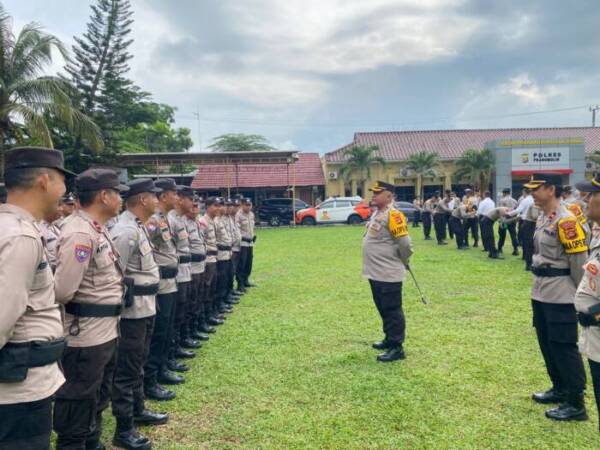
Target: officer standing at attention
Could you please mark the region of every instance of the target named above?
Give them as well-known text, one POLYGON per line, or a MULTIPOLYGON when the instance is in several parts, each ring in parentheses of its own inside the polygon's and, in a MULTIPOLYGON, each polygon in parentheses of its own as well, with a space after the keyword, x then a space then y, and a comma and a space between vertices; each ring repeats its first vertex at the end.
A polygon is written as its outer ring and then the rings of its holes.
POLYGON ((405 358, 403 347, 405 336, 405 321, 402 305, 402 284, 412 251, 411 241, 408 232, 406 217, 393 207, 394 193, 394 186, 378 180, 370 190, 373 192, 373 202, 377 208, 367 224, 367 228, 363 242, 363 276, 369 280, 374 302, 378 310, 383 322, 384 339, 372 345, 375 349, 387 351, 377 357, 377 361, 388 362, 405 358))
POLYGON ((231 253, 232 237, 229 230, 228 219, 226 213, 226 207, 232 202, 228 198, 224 205, 219 207, 219 212, 215 220, 215 226, 218 252, 217 257, 217 302, 219 313, 230 313, 233 311, 228 301, 230 273, 231 271, 231 253))
POLYGON ((65 174, 74 175, 64 169, 62 151, 30 147, 10 150, 5 155, 4 180, 7 191, 7 202, 0 206, 0 264, 3 287, 9 286, 0 297, 0 405, 0 447, 4 450, 49 449, 52 425, 51 410, 51 398, 65 380, 56 362, 61 359, 65 346, 59 305, 55 302, 54 279, 45 251, 42 237, 36 222, 49 219, 56 214, 60 199, 65 192, 65 174))
POLYGON ((533 394, 533 400, 541 404, 560 403, 559 407, 546 411, 546 417, 557 420, 587 420, 587 415, 584 402, 584 392, 586 380, 582 359, 577 347, 577 319, 574 303, 575 293, 583 275, 583 265, 587 259, 586 237, 582 227, 573 215, 560 202, 561 186, 553 184, 550 176, 543 174, 535 174, 525 187, 531 190, 536 205, 540 208, 541 214, 537 221, 534 237, 534 252, 531 270, 534 276, 532 294, 533 324, 536 330, 539 345, 552 386, 548 391, 533 394))
POLYGON ((446 196, 437 202, 435 209, 433 213, 433 218, 436 237, 438 245, 447 245, 447 242, 445 241, 446 233, 445 229, 446 227, 446 214, 449 214, 451 210, 449 209, 448 205, 450 201, 449 196, 446 196))
POLYGON ((466 218, 464 220, 464 235, 465 245, 469 247, 469 241, 468 236, 470 231, 473 238, 473 247, 478 247, 479 235, 479 226, 477 214, 478 202, 478 198, 473 195, 473 191, 470 189, 466 189, 462 202, 465 208, 463 214, 466 218))
POLYGON ((243 198, 241 201, 241 207, 236 215, 236 219, 241 235, 241 242, 240 255, 238 265, 238 269, 236 273, 238 291, 245 292, 249 274, 248 267, 250 251, 252 249, 254 234, 254 222, 251 211, 252 205, 250 198, 243 198))
POLYGON ((54 428, 57 434, 57 449, 101 449, 100 438, 102 426, 102 413, 108 407, 118 342, 118 326, 123 300, 123 277, 111 239, 105 227, 106 222, 119 213, 121 205, 120 193, 129 189, 122 185, 114 171, 106 169, 90 169, 80 174, 75 180, 78 198, 81 208, 73 213, 62 229, 58 245, 55 291, 56 301, 65 306, 65 320, 64 327, 67 343, 67 348, 62 360, 62 366, 66 381, 56 394, 54 410, 54 428))
POLYGON ((425 201, 423 205, 422 217, 424 240, 431 240, 431 238, 432 214, 437 204, 438 199, 437 195, 434 194, 431 198, 425 201))
POLYGON ((150 411, 145 408, 143 381, 144 374, 143 369, 148 353, 154 325, 154 317, 156 313, 156 296, 159 286, 159 270, 154 258, 148 234, 144 225, 155 211, 157 204, 156 195, 159 191, 151 179, 138 179, 127 184, 130 188, 126 195, 126 209, 110 232, 119 255, 119 261, 124 274, 124 280, 126 287, 125 305, 120 323, 120 341, 113 383, 112 408, 117 424, 113 441, 114 446, 129 449, 150 449, 151 445, 149 439, 141 435, 133 425, 158 425, 168 422, 168 415, 150 411))
POLYGON ((254 227, 256 222, 255 215, 253 211, 253 207, 251 199, 247 199, 249 207, 248 206, 249 211, 248 213, 250 222, 252 229, 252 241, 249 248, 249 252, 245 269, 244 268, 245 286, 247 288, 256 287, 256 284, 255 284, 249 280, 252 272, 253 264, 253 258, 254 248, 256 243, 257 237, 254 231, 254 227))
MULTIPOLYGON (((219 316, 216 292, 217 286, 217 260, 218 250, 216 234, 216 221, 222 202, 222 198, 218 197, 209 197, 206 201, 206 212, 199 222, 204 234, 207 250, 207 256, 205 270, 205 309, 209 325, 221 325, 224 323, 223 318, 219 316)), ((213 327, 212 332, 215 332, 213 327)))
MULTIPOLYGON (((591 240, 589 257, 584 267, 585 271, 576 293, 574 303, 577 313, 579 322, 582 328, 579 340, 579 348, 582 354, 588 358, 598 412, 600 413, 600 280, 600 237, 596 236, 591 240)), ((591 181, 585 181, 576 184, 576 188, 583 194, 588 217, 591 222, 600 223, 600 173, 596 173, 595 178, 591 181)))
POLYGON ((234 284, 239 268, 239 264, 241 248, 241 232, 236 217, 240 208, 241 202, 239 198, 233 199, 233 204, 228 211, 229 224, 233 239, 232 244, 232 266, 230 286, 230 303, 239 303, 239 298, 244 292, 237 290, 234 289, 234 284))
POLYGON ((178 260, 177 253, 173 239, 173 234, 168 222, 167 215, 175 206, 178 199, 175 180, 168 178, 163 178, 156 181, 155 186, 162 191, 157 193, 158 205, 155 212, 148 221, 146 225, 153 248, 155 260, 159 267, 160 280, 158 293, 156 297, 157 309, 149 354, 144 369, 144 391, 147 398, 159 401, 167 401, 176 397, 175 392, 164 388, 160 383, 172 385, 182 383, 184 379, 170 371, 182 372, 187 371, 188 367, 178 362, 171 351, 171 346, 177 296, 177 288, 176 277, 178 270, 178 260))
MULTIPOLYGON (((509 233, 513 249, 512 256, 518 256, 518 243, 516 231, 516 223, 513 221, 499 221, 498 234, 499 234, 498 247, 499 252, 501 253, 506 239, 507 232, 509 233)), ((502 192, 502 196, 498 201, 497 206, 506 208, 510 211, 516 209, 517 205, 517 201, 510 195, 511 192, 509 188, 505 188, 502 192)))

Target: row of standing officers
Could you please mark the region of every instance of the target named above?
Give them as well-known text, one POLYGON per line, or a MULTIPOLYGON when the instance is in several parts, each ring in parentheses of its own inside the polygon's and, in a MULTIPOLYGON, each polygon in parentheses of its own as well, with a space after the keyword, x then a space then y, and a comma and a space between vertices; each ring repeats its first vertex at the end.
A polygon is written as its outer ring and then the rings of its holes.
POLYGON ((65 176, 74 175, 64 169, 62 152, 47 149, 21 148, 7 152, 4 177, 8 195, 7 204, 0 206, 0 282, 4 290, 0 327, 0 449, 47 449, 52 425, 57 435, 57 449, 101 449, 102 414, 111 401, 117 424, 112 445, 128 449, 151 449, 151 441, 139 432, 136 425, 156 425, 168 422, 168 415, 147 409, 145 398, 167 401, 176 396, 163 385, 184 383, 181 373, 190 369, 180 360, 195 357, 194 353, 224 319, 249 286, 255 240, 253 207, 248 199, 226 201, 213 197, 205 200, 206 213, 200 217, 201 201, 189 187, 177 186, 172 179, 139 179, 123 186, 114 172, 107 169, 89 169, 75 178, 78 207, 67 217, 56 221, 58 204, 65 191, 65 176), (120 214, 124 197, 125 209, 120 214))

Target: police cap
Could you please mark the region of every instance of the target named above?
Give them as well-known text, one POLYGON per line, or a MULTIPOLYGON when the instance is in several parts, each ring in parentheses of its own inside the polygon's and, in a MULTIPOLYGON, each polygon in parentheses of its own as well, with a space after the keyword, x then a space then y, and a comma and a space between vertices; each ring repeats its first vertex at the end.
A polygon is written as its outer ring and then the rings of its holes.
POLYGON ((14 169, 37 168, 49 168, 57 170, 66 175, 73 176, 77 175, 69 171, 64 168, 64 157, 62 152, 54 149, 39 147, 19 147, 7 151, 5 157, 4 171, 7 172, 14 169))
POLYGON ((92 168, 94 169, 89 169, 79 174, 75 180, 75 184, 77 192, 88 192, 99 191, 105 189, 114 189, 124 193, 130 189, 128 187, 120 182, 118 175, 115 171, 103 168, 92 168))

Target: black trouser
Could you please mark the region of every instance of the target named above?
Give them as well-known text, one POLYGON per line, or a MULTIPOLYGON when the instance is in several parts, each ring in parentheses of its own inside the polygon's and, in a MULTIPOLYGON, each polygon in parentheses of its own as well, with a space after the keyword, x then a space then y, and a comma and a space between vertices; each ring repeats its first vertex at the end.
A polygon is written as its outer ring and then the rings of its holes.
POLYGON ((574 396, 583 393, 586 383, 586 377, 582 359, 577 346, 578 333, 576 312, 573 304, 553 304, 532 300, 533 324, 536 330, 538 342, 546 366, 547 372, 555 389, 563 391, 574 396))
POLYGON ((246 281, 247 282, 252 272, 253 264, 253 251, 254 247, 250 246, 247 260, 245 269, 246 281))
POLYGON ((524 259, 526 263, 526 267, 531 267, 533 254, 534 250, 534 236, 536 224, 535 222, 524 220, 521 227, 522 236, 523 254, 524 259))
POLYGON ((243 287, 246 283, 248 278, 246 274, 246 268, 248 261, 249 252, 251 247, 242 246, 240 250, 238 265, 236 272, 236 276, 238 287, 243 287))
POLYGON ((465 231, 464 232, 462 221, 458 218, 451 216, 450 219, 450 227, 453 231, 456 241, 457 248, 461 248, 466 246, 465 231))
POLYGON ((514 252, 518 250, 518 242, 516 232, 516 223, 511 223, 507 224, 499 223, 498 231, 499 235, 498 248, 501 252, 502 250, 506 239, 507 231, 510 237, 514 252))
POLYGON ((155 385, 157 381, 158 374, 166 369, 166 367, 171 347, 173 327, 177 297, 177 292, 165 294, 158 294, 156 298, 157 300, 157 310, 154 323, 154 328, 151 339, 148 357, 144 367, 144 384, 148 387, 155 385))
POLYGON ((481 218, 480 226, 481 224, 482 239, 484 248, 488 251, 490 256, 495 256, 498 252, 495 245, 494 226, 493 228, 494 221, 485 216, 481 218))
POLYGON ((422 216, 423 228, 423 233, 425 238, 429 238, 430 237, 432 222, 431 212, 423 212, 422 216))
POLYGON ((205 269, 204 286, 205 313, 207 318, 216 315, 218 309, 216 303, 217 271, 217 264, 213 262, 211 263, 206 263, 205 269))
POLYGON ((450 239, 452 239, 454 238, 454 234, 452 228, 451 230, 450 221, 450 214, 444 214, 444 239, 446 236, 446 227, 448 230, 448 234, 450 239))
POLYGON ((482 247, 483 245, 484 250, 488 251, 490 250, 486 247, 486 243, 483 237, 483 228, 482 223, 484 216, 482 215, 478 215, 477 218, 477 222, 479 229, 482 242, 482 247))
POLYGON ((62 360, 62 367, 66 381, 56 393, 54 409, 54 429, 57 434, 57 450, 85 450, 87 441, 90 447, 95 447, 91 443, 99 443, 102 429, 102 413, 108 406, 111 395, 112 382, 116 361, 118 338, 102 344, 89 347, 67 347, 62 360))
POLYGON ((413 227, 418 227, 418 226, 420 219, 421 215, 421 211, 416 210, 414 213, 413 220, 413 227))
POLYGON ((230 287, 229 283, 231 279, 231 260, 222 260, 217 262, 217 290, 216 294, 218 307, 223 306, 227 299, 230 291, 230 287))
POLYGON ((231 272, 231 279, 230 286, 233 288, 234 281, 237 279, 237 274, 239 270, 239 266, 241 250, 239 251, 233 251, 232 254, 231 263, 232 267, 231 272))
POLYGON ((600 414, 600 362, 598 362, 588 359, 593 385, 596 403, 598 413, 600 414))
POLYGON ((188 320, 188 327, 191 332, 195 331, 204 320, 204 300, 203 296, 204 288, 204 272, 200 273, 192 274, 192 287, 191 294, 193 301, 193 307, 191 310, 190 316, 188 320))
POLYGON ((190 301, 191 285, 191 281, 185 282, 177 282, 177 289, 178 287, 176 304, 172 340, 172 350, 175 351, 180 345, 181 340, 187 338, 187 332, 185 320, 190 301))
POLYGON ((468 240, 469 242, 468 235, 470 230, 472 236, 474 245, 477 246, 479 239, 479 221, 477 217, 472 217, 474 218, 469 218, 464 221, 463 229, 465 234, 464 238, 465 240, 465 245, 469 245, 468 240))
POLYGON ((382 319, 383 325, 383 331, 385 335, 385 340, 393 346, 401 346, 405 338, 405 319, 402 307, 402 282, 385 282, 369 280, 370 285, 374 302, 382 319))
POLYGON ((112 411, 114 416, 118 418, 130 418, 135 413, 140 413, 144 408, 144 401, 143 380, 144 376, 143 367, 148 355, 154 324, 155 316, 139 319, 120 319, 120 339, 112 390, 112 411))
POLYGON ((50 397, 38 401, 12 404, 0 404, 0 450, 46 450, 50 448, 50 438, 52 427, 52 398, 50 397))
POLYGON ((445 214, 441 213, 437 213, 433 215, 433 219, 436 237, 438 243, 442 242, 445 238, 445 214))

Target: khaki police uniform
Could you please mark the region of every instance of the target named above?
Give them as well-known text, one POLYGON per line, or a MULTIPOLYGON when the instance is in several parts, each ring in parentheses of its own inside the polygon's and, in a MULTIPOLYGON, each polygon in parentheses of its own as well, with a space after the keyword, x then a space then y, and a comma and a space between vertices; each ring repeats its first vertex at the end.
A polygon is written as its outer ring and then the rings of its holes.
POLYGON ((233 238, 230 231, 228 223, 228 217, 224 215, 220 215, 215 218, 215 225, 217 245, 218 252, 217 257, 217 293, 216 291, 218 309, 219 307, 221 312, 225 312, 228 297, 230 289, 229 284, 231 277, 231 262, 233 238))
POLYGON ((534 250, 534 237, 537 221, 540 214, 540 209, 532 203, 526 210, 521 226, 521 239, 523 251, 523 258, 526 264, 526 270, 531 270, 534 250))
POLYGON ((402 284, 412 251, 411 239, 408 235, 407 221, 404 215, 390 205, 383 210, 375 211, 369 220, 363 242, 363 276, 369 280, 374 301, 383 322, 384 341, 391 347, 397 347, 401 348, 405 338, 405 319, 402 307, 402 284))
POLYGON ((229 215, 227 216, 230 233, 232 236, 232 250, 231 265, 232 265, 229 285, 230 287, 230 293, 234 288, 234 282, 237 276, 238 269, 240 256, 241 246, 241 232, 237 223, 236 215, 229 215))
POLYGON ((469 247, 469 241, 468 236, 470 231, 473 238, 473 246, 478 248, 479 234, 479 219, 477 214, 477 210, 479 199, 472 195, 468 196, 464 195, 462 203, 464 207, 463 216, 464 216, 463 223, 465 245, 469 247))
POLYGON ((48 448, 51 430, 51 397, 65 381, 57 363, 64 350, 63 330, 59 306, 55 303, 54 280, 40 231, 31 214, 19 207, 9 204, 0 205, 0 261, 2 286, 7 287, 0 298, 0 395, 0 447, 8 449, 48 448), (35 341, 42 343, 34 348, 30 343, 35 341))
POLYGON ((156 311, 156 297, 159 287, 159 269, 154 259, 152 246, 145 226, 134 214, 127 210, 119 216, 119 220, 110 232, 119 256, 119 262, 124 274, 127 289, 125 304, 120 325, 121 337, 113 385, 112 405, 113 413, 117 419, 117 428, 124 431, 133 427, 133 415, 141 414, 145 409, 143 383, 144 374, 143 369, 148 353, 154 326, 154 318, 156 311))
POLYGON ((437 203, 433 213, 433 218, 436 237, 438 244, 444 243, 446 236, 446 225, 448 221, 448 217, 452 210, 450 209, 448 204, 450 200, 447 196, 437 203))
MULTIPOLYGON (((511 243, 513 247, 513 254, 518 253, 518 242, 516 230, 516 222, 512 220, 499 220, 498 233, 499 237, 498 244, 498 250, 502 252, 506 238, 507 233, 510 235, 511 243)), ((508 195, 504 195, 497 201, 497 206, 506 208, 510 211, 514 210, 517 206, 517 202, 509 193, 508 195)))
POLYGON ((185 223, 188 235, 191 257, 191 274, 192 278, 191 291, 191 306, 189 310, 189 314, 186 319, 187 323, 186 325, 190 334, 195 334, 203 329, 202 325, 205 321, 204 303, 204 277, 206 265, 206 246, 203 233, 201 232, 199 222, 194 218, 185 217, 185 223))
POLYGON ((57 393, 54 410, 54 428, 57 433, 57 449, 84 448, 87 442, 97 444, 101 434, 102 412, 108 407, 116 358, 119 316, 121 312, 123 296, 123 276, 117 262, 118 257, 106 228, 96 222, 83 210, 77 210, 63 226, 59 240, 55 278, 56 301, 65 306, 65 324, 64 328, 68 346, 62 361, 66 382, 57 393))
POLYGON ((54 271, 56 267, 56 259, 58 239, 60 232, 60 228, 54 224, 51 224, 45 221, 40 221, 39 226, 40 230, 45 241, 45 245, 48 255, 49 262, 51 267, 52 271, 54 271))
POLYGON ((239 290, 244 290, 248 281, 250 272, 249 268, 252 248, 254 244, 254 219, 252 211, 246 214, 241 208, 236 214, 236 220, 240 233, 241 242, 240 243, 240 258, 238 264, 238 268, 236 275, 239 290))
POLYGON ((432 197, 424 202, 423 207, 422 216, 423 228, 423 232, 425 240, 430 240, 431 229, 432 223, 432 214, 435 207, 435 204, 432 197))
POLYGON ((216 293, 217 283, 217 262, 218 248, 217 243, 215 218, 211 218, 207 213, 198 221, 205 240, 207 253, 205 268, 204 287, 205 313, 207 317, 207 322, 213 322, 218 314, 218 310, 216 293))

